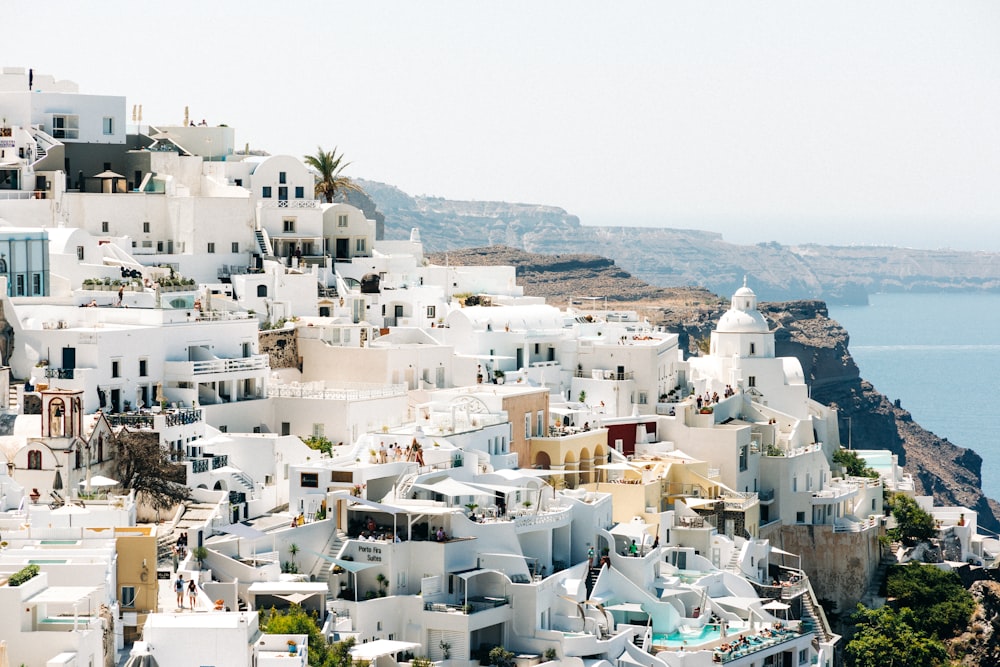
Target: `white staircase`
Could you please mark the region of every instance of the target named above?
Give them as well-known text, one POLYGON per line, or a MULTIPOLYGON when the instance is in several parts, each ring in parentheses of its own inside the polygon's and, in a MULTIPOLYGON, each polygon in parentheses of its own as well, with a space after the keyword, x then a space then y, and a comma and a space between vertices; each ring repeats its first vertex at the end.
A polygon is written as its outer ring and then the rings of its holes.
MULTIPOLYGON (((332 558, 336 558, 341 550, 344 541, 348 537, 341 531, 336 528, 327 547, 326 555, 332 558)), ((324 558, 320 558, 318 565, 319 571, 314 573, 316 582, 328 583, 330 578, 331 562, 324 558)))

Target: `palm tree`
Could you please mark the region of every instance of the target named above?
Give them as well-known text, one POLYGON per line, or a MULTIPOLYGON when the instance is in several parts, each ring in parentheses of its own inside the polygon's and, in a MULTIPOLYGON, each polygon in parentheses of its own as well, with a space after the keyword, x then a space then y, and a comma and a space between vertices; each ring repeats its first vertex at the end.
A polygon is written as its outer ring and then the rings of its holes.
POLYGON ((350 163, 342 163, 343 154, 337 155, 337 149, 327 152, 319 146, 316 154, 303 156, 305 163, 320 172, 315 187, 315 195, 323 197, 327 203, 332 203, 338 191, 347 191, 364 192, 361 188, 341 173, 350 163))

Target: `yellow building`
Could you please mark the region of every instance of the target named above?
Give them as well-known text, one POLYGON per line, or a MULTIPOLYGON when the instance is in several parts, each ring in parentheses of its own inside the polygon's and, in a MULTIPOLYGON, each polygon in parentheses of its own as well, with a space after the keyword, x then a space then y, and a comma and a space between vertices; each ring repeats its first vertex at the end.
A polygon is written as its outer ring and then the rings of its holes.
POLYGON ((539 467, 563 473, 552 477, 552 482, 557 488, 562 485, 572 489, 582 484, 589 484, 597 481, 596 466, 606 463, 608 450, 606 429, 599 428, 591 430, 567 430, 559 432, 549 431, 550 435, 532 438, 530 442, 531 448, 529 461, 531 467, 539 467))
POLYGON ((141 638, 142 628, 148 614, 157 611, 158 590, 157 573, 157 538, 154 526, 113 528, 117 552, 117 573, 118 595, 123 616, 124 638, 127 643, 141 638))

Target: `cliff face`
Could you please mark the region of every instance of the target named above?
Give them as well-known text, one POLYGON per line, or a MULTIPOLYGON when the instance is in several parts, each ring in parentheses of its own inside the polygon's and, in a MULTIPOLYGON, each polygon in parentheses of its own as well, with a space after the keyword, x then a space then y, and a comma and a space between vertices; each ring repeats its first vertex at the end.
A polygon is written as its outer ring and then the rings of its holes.
MULTIPOLYGON (((1000 533, 1000 505, 984 496, 981 487, 981 457, 970 449, 962 448, 921 428, 906 410, 894 404, 863 379, 849 351, 849 336, 846 330, 830 317, 825 303, 812 299, 760 305, 775 332, 776 355, 798 357, 814 399, 839 407, 841 439, 857 449, 888 449, 899 456, 899 462, 913 475, 918 494, 933 496, 938 504, 967 506, 978 513, 981 526, 1000 533)), ((540 255, 508 248, 490 247, 448 253, 452 263, 515 265, 526 294, 550 298, 571 295, 607 296, 614 308, 635 308, 656 324, 661 324, 680 335, 680 345, 693 354, 698 354, 698 342, 707 339, 720 316, 728 307, 728 301, 699 288, 667 289, 646 285, 605 258, 583 255, 540 255)), ((432 261, 444 261, 442 256, 432 256, 432 261)))
POLYGON ((439 252, 478 246, 503 245, 534 253, 593 253, 613 258, 623 268, 649 284, 668 287, 702 286, 717 294, 731 294, 748 274, 760 299, 768 300, 819 298, 832 302, 867 303, 867 294, 882 291, 1000 290, 1000 254, 865 246, 786 246, 776 242, 741 245, 726 242, 720 234, 698 230, 625 226, 603 227, 581 225, 579 218, 556 206, 517 203, 449 200, 437 197, 412 196, 390 185, 361 180, 369 199, 348 200, 362 206, 372 218, 370 200, 385 216, 384 239, 407 239, 413 226, 419 228, 426 250, 439 252))

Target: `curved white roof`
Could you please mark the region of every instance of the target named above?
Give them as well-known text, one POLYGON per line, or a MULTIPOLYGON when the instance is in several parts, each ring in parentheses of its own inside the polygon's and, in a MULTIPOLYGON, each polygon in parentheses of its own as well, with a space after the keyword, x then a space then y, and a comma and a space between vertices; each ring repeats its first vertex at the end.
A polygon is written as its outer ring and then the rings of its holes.
POLYGON ((487 307, 479 306, 467 307, 452 311, 453 315, 464 315, 475 329, 486 329, 488 325, 493 331, 504 331, 506 326, 512 331, 555 329, 563 329, 563 319, 559 309, 549 305, 539 304, 532 305, 487 307))
POLYGON ((767 333, 769 329, 766 321, 761 313, 757 309, 757 303, 756 294, 746 285, 746 281, 744 277, 744 284, 733 295, 730 308, 720 319, 715 331, 722 333, 767 333))

